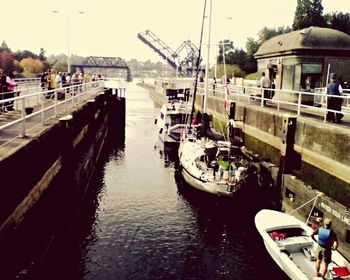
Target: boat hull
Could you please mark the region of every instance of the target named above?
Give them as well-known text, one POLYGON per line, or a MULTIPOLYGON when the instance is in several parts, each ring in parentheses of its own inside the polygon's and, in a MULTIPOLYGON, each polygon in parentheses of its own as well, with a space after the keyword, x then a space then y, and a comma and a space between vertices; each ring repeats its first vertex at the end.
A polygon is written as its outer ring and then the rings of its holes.
MULTIPOLYGON (((317 243, 311 239, 312 229, 296 218, 285 213, 266 209, 259 211, 255 218, 255 224, 257 229, 263 240, 266 249, 272 258, 280 268, 283 271, 288 275, 290 279, 297 280, 303 280, 314 279, 316 274, 315 263, 316 259, 312 252, 317 248, 317 243), (284 232, 285 236, 281 239, 278 238, 274 239, 271 237, 272 232, 284 232)), ((332 251, 332 262, 329 266, 329 271, 334 267, 341 266, 347 266, 350 270, 350 263, 337 251, 332 251)), ((328 273, 325 279, 333 279, 329 272, 328 273)))
POLYGON ((236 193, 226 188, 230 187, 225 184, 219 185, 215 183, 207 182, 204 181, 191 175, 183 166, 181 172, 183 177, 187 184, 194 188, 198 190, 218 196, 222 196, 231 197, 236 193))

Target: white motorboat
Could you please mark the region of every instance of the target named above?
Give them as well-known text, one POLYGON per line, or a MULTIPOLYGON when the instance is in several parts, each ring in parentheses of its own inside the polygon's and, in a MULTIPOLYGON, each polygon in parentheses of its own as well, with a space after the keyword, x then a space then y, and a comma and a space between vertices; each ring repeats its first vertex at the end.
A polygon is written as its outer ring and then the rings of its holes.
MULTIPOLYGON (((311 237, 313 230, 304 223, 293 216, 282 212, 267 209, 263 209, 256 214, 255 219, 255 225, 263 240, 266 248, 271 257, 278 265, 291 279, 296 280, 323 279, 316 276, 316 270, 315 265, 316 257, 314 252, 317 247, 317 243, 311 237)), ((350 262, 342 256, 338 251, 332 251, 332 262, 329 264, 326 279, 350 279, 350 262)))
POLYGON ((180 137, 183 131, 186 127, 186 118, 191 110, 191 104, 185 101, 179 100, 175 100, 170 102, 163 105, 159 115, 155 121, 158 126, 159 130, 159 137, 161 141, 165 147, 171 147, 178 146, 180 141, 180 137))

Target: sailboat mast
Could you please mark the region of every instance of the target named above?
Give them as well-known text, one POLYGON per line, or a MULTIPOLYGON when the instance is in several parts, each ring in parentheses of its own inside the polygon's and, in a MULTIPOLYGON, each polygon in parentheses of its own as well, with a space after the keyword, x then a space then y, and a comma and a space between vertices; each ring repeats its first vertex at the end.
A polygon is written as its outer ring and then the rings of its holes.
POLYGON ((196 62, 196 69, 195 82, 193 95, 192 102, 192 106, 191 110, 189 123, 191 128, 193 116, 195 108, 195 101, 198 83, 199 72, 199 68, 201 60, 201 52, 203 36, 204 25, 206 9, 207 0, 204 1, 204 6, 202 18, 201 32, 200 37, 200 43, 198 53, 198 58, 196 62))
POLYGON ((210 0, 209 19, 209 28, 208 35, 207 54, 207 59, 205 71, 205 89, 202 108, 203 112, 202 110, 203 115, 207 113, 207 95, 208 91, 209 75, 209 63, 210 51, 211 33, 211 23, 212 5, 212 0, 210 0))
POLYGON ((210 51, 211 31, 211 24, 212 4, 212 0, 210 0, 209 19, 208 17, 209 23, 208 30, 208 34, 207 55, 207 59, 205 71, 205 88, 202 103, 202 116, 201 135, 202 139, 206 138, 207 134, 207 130, 209 129, 209 118, 207 112, 207 97, 208 91, 209 71, 209 63, 210 51))

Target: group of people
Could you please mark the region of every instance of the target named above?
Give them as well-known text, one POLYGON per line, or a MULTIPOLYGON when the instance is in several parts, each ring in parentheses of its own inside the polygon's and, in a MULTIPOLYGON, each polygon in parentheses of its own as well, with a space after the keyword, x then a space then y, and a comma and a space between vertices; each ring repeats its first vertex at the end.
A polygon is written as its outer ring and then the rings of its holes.
MULTIPOLYGON (((79 84, 86 83, 90 81, 90 78, 88 74, 80 71, 76 71, 76 72, 72 74, 71 73, 59 72, 51 69, 46 72, 43 73, 41 77, 41 86, 43 90, 52 90, 58 88, 79 84)), ((97 75, 94 74, 91 80, 98 80, 97 75)))
MULTIPOLYGON (((4 74, 2 69, 0 69, 0 101, 7 99, 13 98, 15 95, 15 89, 16 85, 14 73, 12 71, 8 73, 8 75, 4 74)), ((0 114, 15 110, 14 109, 14 102, 12 99, 11 101, 3 102, 0 103, 0 114)))
MULTIPOLYGON (((58 72, 52 69, 51 69, 41 75, 41 87, 43 91, 51 91, 46 96, 48 99, 52 97, 54 92, 53 90, 67 87, 75 85, 78 85, 92 81, 96 81, 101 79, 104 77, 100 74, 94 74, 90 77, 89 73, 84 73, 78 70, 72 74, 64 72, 58 72)), ((66 91, 69 92, 69 89, 66 91)))

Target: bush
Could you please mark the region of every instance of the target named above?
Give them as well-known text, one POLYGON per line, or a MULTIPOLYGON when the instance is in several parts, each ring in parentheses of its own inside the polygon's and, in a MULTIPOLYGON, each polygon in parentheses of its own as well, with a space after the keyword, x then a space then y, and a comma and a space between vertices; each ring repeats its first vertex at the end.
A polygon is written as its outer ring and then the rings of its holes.
POLYGON ((248 80, 257 80, 258 78, 258 72, 254 72, 256 73, 251 73, 245 76, 245 79, 248 80))

